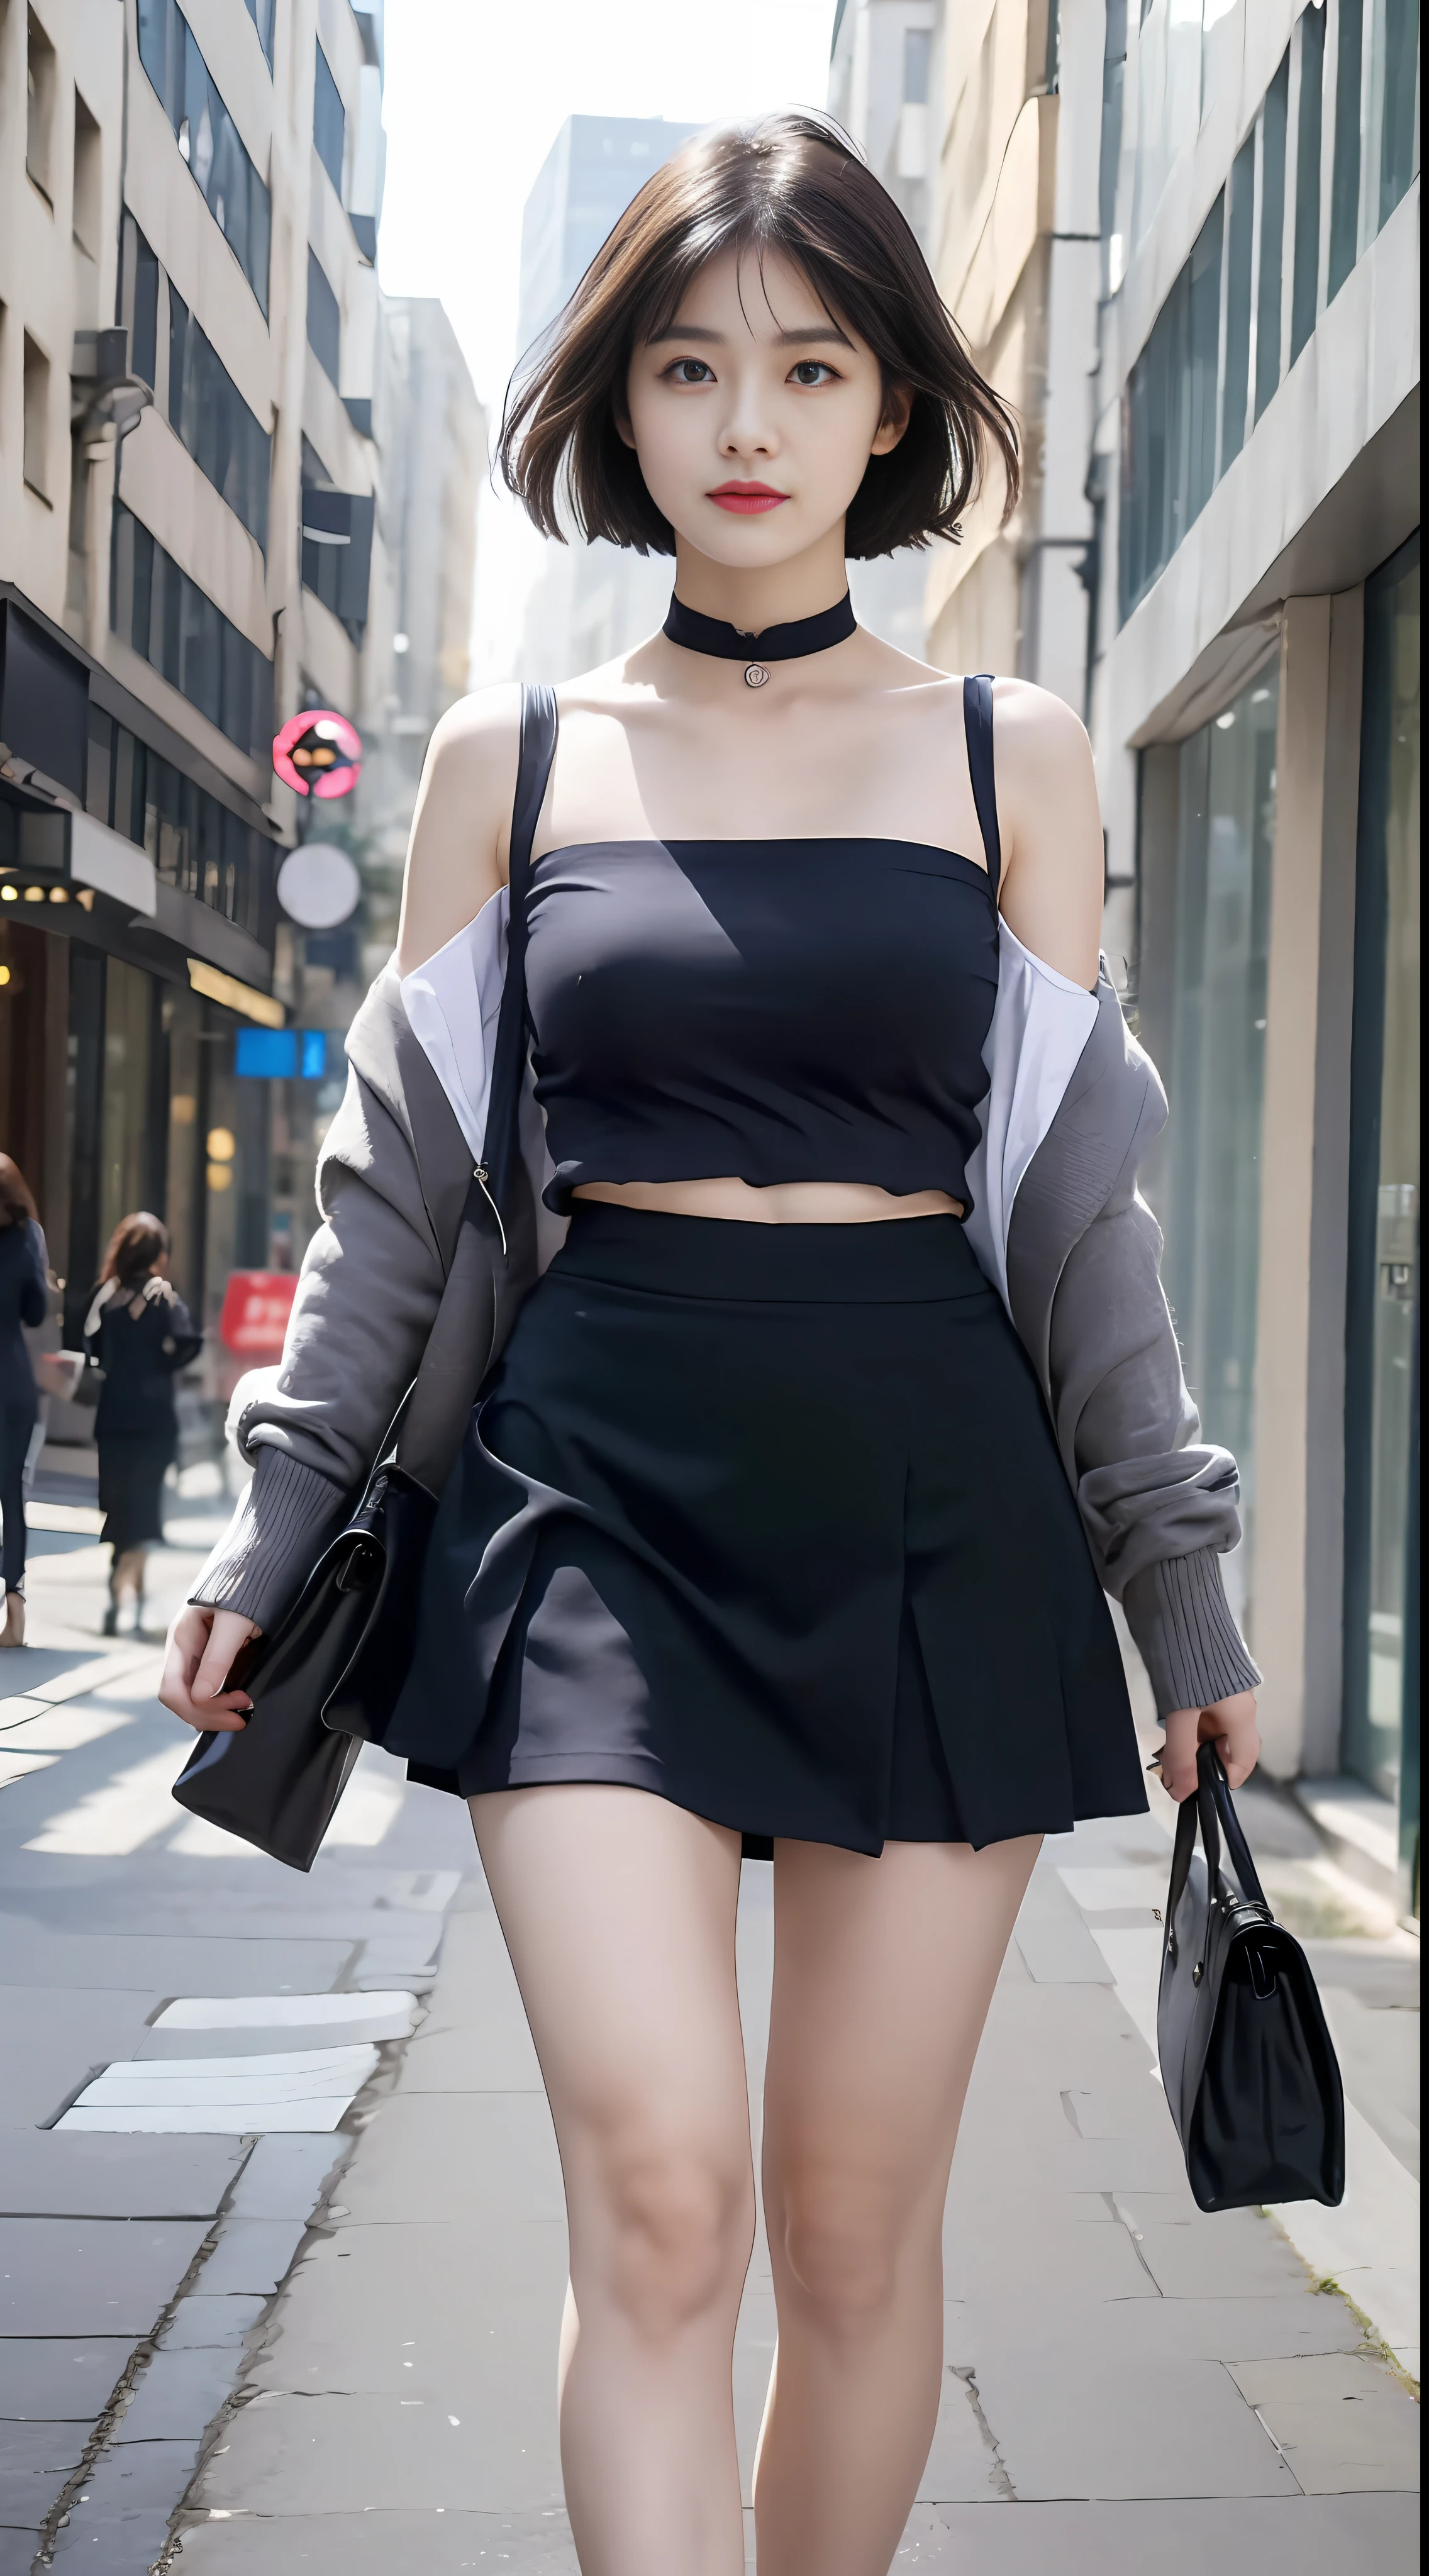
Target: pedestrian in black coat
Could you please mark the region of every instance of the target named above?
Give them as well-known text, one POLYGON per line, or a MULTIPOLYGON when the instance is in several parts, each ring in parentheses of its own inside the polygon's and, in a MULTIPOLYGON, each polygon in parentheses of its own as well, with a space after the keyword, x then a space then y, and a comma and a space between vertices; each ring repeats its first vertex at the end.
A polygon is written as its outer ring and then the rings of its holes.
POLYGON ((25 1572, 27 1541, 23 1480, 26 1459, 38 1412, 37 1388, 22 1328, 41 1325, 47 1312, 44 1241, 31 1192, 10 1155, 0 1153, 0 1512, 3 1516, 3 1568, 5 1615, 0 1647, 20 1647, 25 1637, 25 1572))
POLYGON ((106 1516, 100 1538, 112 1545, 110 1600, 102 1628, 106 1636, 116 1634, 124 1590, 134 1593, 134 1633, 142 1633, 144 1568, 149 1545, 162 1542, 161 1495, 164 1477, 178 1450, 173 1380, 202 1347, 186 1307, 168 1279, 169 1236, 159 1219, 141 1210, 122 1219, 111 1240, 85 1324, 85 1351, 104 1373, 94 1428, 99 1452, 99 1503, 106 1516))

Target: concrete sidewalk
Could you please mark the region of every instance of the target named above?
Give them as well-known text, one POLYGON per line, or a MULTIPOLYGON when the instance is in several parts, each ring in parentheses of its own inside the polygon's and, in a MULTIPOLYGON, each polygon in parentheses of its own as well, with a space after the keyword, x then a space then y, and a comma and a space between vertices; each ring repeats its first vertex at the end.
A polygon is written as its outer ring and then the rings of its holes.
MULTIPOLYGON (((0 2031, 7 2080, 0 2132, 0 2574, 80 2560, 107 2576, 167 2568, 421 2576, 500 2565, 518 2576, 575 2576, 555 2445, 554 2356, 566 2267, 559 2167, 534 2055, 464 1813, 364 1755, 326 1852, 305 1881, 185 1819, 167 1795, 183 1746, 151 1698, 157 1655, 98 1646, 100 1551, 80 1529, 38 1558, 31 1590, 40 1647, 8 1661, 0 1738, 0 2031), (313 2051, 340 2029, 355 2064, 330 2132, 275 2133, 241 2110, 180 2111, 234 2126, 165 2134, 53 2126, 91 2085, 251 2084, 233 2070, 313 2051)), ((1332 2260, 1302 2258, 1273 2217, 1195 2212, 1149 2046, 1169 1840, 1166 1817, 1086 1828, 1044 1849, 995 1998, 956 2161, 947 2219, 947 2363, 937 2440, 896 2565, 957 2568, 962 2576, 1197 2576, 1216 2557, 1331 2576, 1363 2563, 1388 2576, 1417 2565, 1417 2406, 1350 2304, 1319 2282, 1360 2253, 1354 2296, 1407 2356, 1418 2340, 1404 2225, 1417 2209, 1417 2128, 1400 2041, 1417 2022, 1417 1963, 1405 1935, 1372 1929, 1268 1796, 1251 1823, 1281 1910, 1309 1934, 1357 2104, 1345 2212, 1284 2212, 1302 2244, 1314 2227, 1342 2229, 1332 2260), (1379 2155, 1405 2190, 1391 2208, 1379 2155)), ((772 1957, 772 1873, 747 1866, 739 1922, 741 1989, 756 2106, 772 1957)), ((774 2342, 768 2259, 761 2239, 740 2319, 736 2405, 747 2474, 774 2342)), ((180 1597, 220 1503, 212 1496, 156 1566, 156 1591, 180 1597)))

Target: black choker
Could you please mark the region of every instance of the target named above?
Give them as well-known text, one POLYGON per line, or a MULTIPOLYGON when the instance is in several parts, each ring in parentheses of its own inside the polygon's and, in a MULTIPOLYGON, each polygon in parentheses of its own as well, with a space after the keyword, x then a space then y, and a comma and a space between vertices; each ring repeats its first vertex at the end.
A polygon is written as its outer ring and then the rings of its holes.
POLYGON ((680 647, 715 657, 745 662, 745 683, 754 689, 764 686, 770 676, 768 664, 821 652, 849 638, 856 630, 857 622, 848 593, 836 606, 813 616, 771 627, 756 635, 738 630, 732 624, 702 615, 673 596, 662 632, 680 647), (757 649, 758 659, 751 659, 751 648, 757 649))

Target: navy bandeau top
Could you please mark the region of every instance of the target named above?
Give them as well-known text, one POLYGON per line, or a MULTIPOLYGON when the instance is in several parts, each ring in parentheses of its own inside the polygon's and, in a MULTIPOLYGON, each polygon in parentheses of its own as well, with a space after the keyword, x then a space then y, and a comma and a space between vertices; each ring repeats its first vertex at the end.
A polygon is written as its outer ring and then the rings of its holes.
POLYGON ((536 1084, 555 1172, 546 1200, 564 1213, 578 1184, 736 1177, 757 1188, 796 1182, 866 1182, 897 1196, 936 1189, 970 1207, 966 1173, 989 1080, 983 1059, 998 983, 996 806, 991 794, 991 685, 967 682, 964 690, 973 785, 990 867, 924 844, 877 838, 615 841, 556 849, 533 863, 528 883, 526 978, 536 1084))

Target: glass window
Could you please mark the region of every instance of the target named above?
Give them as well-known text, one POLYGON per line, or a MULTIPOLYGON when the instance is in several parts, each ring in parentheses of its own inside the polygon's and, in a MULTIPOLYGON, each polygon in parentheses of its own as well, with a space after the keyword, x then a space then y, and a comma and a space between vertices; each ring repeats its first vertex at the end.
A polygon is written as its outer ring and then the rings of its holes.
POLYGON ((1320 222, 1322 97, 1326 10, 1308 8, 1300 20, 1300 87, 1297 124, 1293 273, 1290 360, 1292 365, 1313 332, 1316 315, 1320 222))
POLYGON ((1289 69, 1288 49, 1265 96, 1262 122, 1261 194, 1255 376, 1255 419, 1259 419, 1280 381, 1281 331, 1289 69))
POLYGON ((204 473, 248 529, 265 552, 272 440, 249 408, 196 319, 192 317, 170 283, 169 422, 204 473))
POLYGON ((189 578, 121 502, 114 503, 110 625, 243 750, 265 755, 271 734, 272 664, 189 578))
MULTIPOLYGON (((1248 1537, 1253 1522, 1255 1479, 1253 1403, 1260 1238, 1261 1152, 1279 672, 1272 662, 1215 721, 1181 745, 1166 1076, 1171 1114, 1160 1176, 1151 1193, 1165 1235, 1164 1280, 1206 1438, 1230 1448, 1241 1464, 1242 1520, 1248 1537)), ((1227 1587, 1239 1617, 1247 1617, 1248 1546, 1226 1561, 1227 1587)))
MULTIPOLYGON (((903 98, 906 103, 923 105, 928 103, 933 37, 931 29, 908 28, 904 33, 903 52, 903 98)), ((1055 45, 1049 22, 1049 49, 1055 45)), ((1055 6, 1049 14, 1051 23, 1055 21, 1055 6)))
POLYGON ((1214 482, 1223 199, 1218 197, 1189 258, 1176 280, 1129 379, 1126 398, 1122 487, 1122 589, 1123 617, 1151 585, 1204 505, 1214 482))
POLYGON ((159 263, 156 255, 141 232, 133 226, 135 253, 133 323, 131 338, 131 363, 134 373, 152 388, 156 377, 159 263))
POLYGON ((267 316, 271 214, 268 191, 253 164, 212 78, 198 43, 175 0, 137 0, 140 61, 170 120, 181 154, 267 316))
POLYGON ((1363 0, 1338 0, 1335 103, 1331 217, 1327 298, 1332 300, 1355 264, 1358 252, 1363 15, 1363 0))
POLYGON ((1356 897, 1346 1418, 1345 1767, 1388 1797, 1401 1796, 1401 1856, 1413 1866, 1418 1828, 1417 1724, 1420 1171, 1420 541, 1417 535, 1366 586, 1365 669, 1356 897))
POLYGON ((1417 165, 1419 0, 1383 0, 1383 98, 1380 149, 1378 222, 1381 227, 1406 192, 1417 165))
POLYGON ((254 23, 271 72, 273 60, 273 43, 276 0, 244 0, 248 12, 254 23))
POLYGON ((311 246, 308 256, 307 339, 334 388, 338 389, 340 365, 340 314, 336 296, 311 246))
POLYGON ((336 192, 342 195, 345 140, 345 116, 341 97, 320 41, 315 45, 316 61, 313 124, 314 146, 336 192))
POLYGON ((1230 176, 1230 205, 1226 279, 1226 353, 1222 396, 1221 473, 1240 452, 1245 440, 1249 382, 1253 267, 1255 139, 1252 133, 1238 153, 1230 176))
POLYGON ((1217 375, 1218 371, 1224 196, 1217 199, 1193 249, 1189 266, 1188 331, 1185 442, 1186 501, 1183 526, 1177 531, 1176 540, 1198 518, 1215 482, 1217 375))

